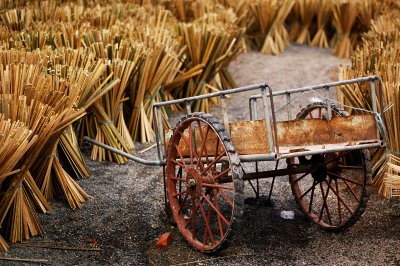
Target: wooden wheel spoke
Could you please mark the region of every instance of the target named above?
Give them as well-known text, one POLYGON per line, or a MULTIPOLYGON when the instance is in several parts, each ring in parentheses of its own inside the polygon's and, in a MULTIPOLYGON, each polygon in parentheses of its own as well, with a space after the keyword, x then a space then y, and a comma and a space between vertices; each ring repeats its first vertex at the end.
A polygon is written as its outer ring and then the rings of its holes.
POLYGON ((202 183, 202 186, 206 187, 215 188, 228 190, 232 190, 233 192, 234 188, 233 187, 225 186, 217 184, 202 183))
MULTIPOLYGON (((211 217, 212 213, 212 209, 210 208, 208 208, 207 218, 208 220, 209 226, 210 224, 211 217)), ((213 236, 212 231, 210 227, 210 236, 213 244, 215 242, 214 235, 213 236)), ((211 202, 213 197, 211 194, 210 196, 210 200, 211 202)))
POLYGON ((201 192, 201 194, 203 197, 207 202, 210 206, 217 214, 221 218, 223 222, 229 226, 230 224, 230 223, 219 210, 220 209, 217 209, 213 203, 209 200, 203 192, 201 192))
POLYGON ((181 178, 175 177, 168 177, 172 180, 178 181, 185 182, 185 180, 181 178))
MULTIPOLYGON (((192 212, 191 216, 192 228, 192 232, 193 238, 196 238, 196 222, 195 215, 197 211, 197 207, 195 203, 196 203, 195 199, 192 199, 192 212)), ((199 204, 202 204, 201 200, 200 202, 199 200, 199 204)))
POLYGON ((185 190, 174 194, 174 195, 172 196, 177 197, 183 194, 187 194, 188 192, 188 190, 185 190))
POLYGON ((360 202, 360 199, 356 194, 353 189, 347 182, 344 178, 343 181, 347 187, 350 191, 351 193, 357 201, 358 202, 360 202))
POLYGON ((322 118, 322 108, 319 108, 318 111, 318 118, 322 118))
POLYGON ((312 120, 314 118, 312 114, 312 112, 311 113, 310 111, 309 116, 312 120))
POLYGON ((293 182, 294 184, 298 182, 310 173, 308 172, 302 175, 302 176, 298 178, 294 181, 293 182))
POLYGON ((234 207, 234 203, 232 201, 229 197, 224 190, 220 189, 218 189, 218 190, 226 201, 230 204, 232 208, 234 207))
MULTIPOLYGON (((320 184, 320 189, 322 194, 323 200, 323 204, 320 212, 319 221, 323 220, 322 219, 323 213, 325 208, 327 214, 330 225, 332 225, 332 222, 330 212, 327 203, 327 199, 329 192, 329 185, 328 187, 325 195, 323 187, 322 182, 320 184)), ((326 183, 329 183, 326 181, 325 179, 326 183)), ((331 180, 330 181, 331 183, 331 180)))
POLYGON ((216 164, 225 154, 225 152, 221 153, 223 154, 218 155, 218 157, 217 157, 213 160, 211 164, 207 165, 206 169, 203 170, 205 171, 202 171, 202 174, 204 174, 208 171, 209 171, 212 166, 215 165, 216 165, 216 164))
MULTIPOLYGON (((192 220, 193 219, 194 219, 195 214, 198 210, 199 206, 198 208, 198 204, 197 207, 196 205, 193 212, 193 203, 192 205, 192 211, 191 215, 187 221, 185 225, 185 228, 189 225, 192 220)), ((200 200, 201 204, 203 201, 202 197, 200 200)), ((193 200, 192 198, 192 204, 193 202, 194 198, 193 200)))
POLYGON ((191 165, 193 165, 193 152, 194 152, 193 148, 192 144, 193 146, 193 137, 192 124, 190 123, 188 128, 189 134, 189 145, 190 157, 191 165))
MULTIPOLYGON (((222 224, 221 217, 217 215, 217 219, 220 233, 221 238, 223 238, 224 234, 222 224)), ((215 205, 219 210, 218 196, 216 196, 214 197, 215 201, 215 205)))
POLYGON ((226 169, 213 178, 215 180, 217 180, 221 177, 228 173, 231 169, 231 167, 230 167, 226 169))
MULTIPOLYGON (((185 135, 181 132, 179 132, 181 136, 181 139, 183 139, 185 144, 189 150, 190 156, 190 162, 192 166, 193 164, 193 152, 195 151, 193 151, 191 143, 192 133, 189 133, 189 143, 188 140, 183 136, 185 135)), ((188 131, 191 132, 191 129, 188 131)))
MULTIPOLYGON (((199 167, 199 165, 201 169, 204 170, 204 166, 201 159, 203 151, 201 150, 199 155, 197 152, 196 143, 197 142, 193 141, 193 131, 195 132, 195 128, 194 130, 192 130, 192 124, 190 124, 189 129, 192 133, 190 141, 191 148, 190 146, 191 154, 192 158, 193 156, 196 157, 197 160, 196 167, 199 167), (193 143, 194 145, 196 147, 193 147, 193 143)), ((201 147, 205 146, 206 139, 203 139, 201 136, 202 140, 202 145, 201 147)), ((199 126, 198 128, 201 133, 201 131, 200 123, 198 120, 197 122, 199 126)), ((202 133, 201 134, 202 136, 202 133)), ((195 138, 195 135, 194 136, 195 138)))
POLYGON ((182 202, 182 205, 181 203, 178 211, 178 213, 181 213, 182 209, 186 202, 188 197, 188 194, 185 194, 184 198, 182 202))
POLYGON ((331 172, 328 172, 328 175, 331 175, 338 178, 349 182, 360 186, 363 186, 363 184, 359 182, 352 180, 343 176, 342 175, 331 172))
MULTIPOLYGON (((342 218, 341 205, 339 199, 338 201, 338 207, 339 221, 341 225, 342 222, 342 218)), ((337 193, 339 196, 339 189, 337 180, 335 178, 335 184, 337 193)))
POLYGON ((311 191, 314 189, 317 183, 318 182, 314 182, 312 186, 304 193, 301 195, 300 199, 303 199, 304 197, 305 196, 311 191))
POLYGON ((187 167, 185 161, 181 152, 179 148, 178 149, 178 145, 175 144, 176 151, 177 151, 182 163, 184 169, 187 170, 187 167))
MULTIPOLYGON (((199 156, 197 165, 198 167, 200 162, 202 165, 201 158, 204 153, 206 158, 206 160, 208 165, 208 156, 206 146, 206 141, 208 136, 209 128, 211 128, 207 125, 206 129, 205 136, 203 134, 200 123, 201 122, 197 121, 198 123, 198 127, 200 134, 202 142, 201 149, 199 155, 199 156)), ((204 169, 204 166, 201 168, 204 169)))
POLYGON ((175 160, 171 159, 172 162, 177 165, 183 168, 187 167, 183 164, 175 160))
POLYGON ((338 199, 339 200, 340 200, 343 205, 348 211, 351 214, 349 215, 353 215, 353 212, 339 195, 329 183, 325 180, 325 182, 326 182, 328 186, 336 196, 338 199))
POLYGON ((312 211, 312 205, 314 197, 315 187, 315 186, 317 182, 317 181, 314 180, 313 183, 311 194, 310 198, 309 207, 308 213, 311 213, 312 211))
MULTIPOLYGON (((206 224, 206 228, 204 232, 203 239, 203 244, 205 244, 207 237, 207 231, 209 234, 210 238, 213 244, 215 241, 215 240, 209 224, 209 220, 205 213, 205 211, 202 205, 203 204, 199 204, 199 207, 201 211, 203 218, 206 224)), ((209 206, 209 210, 211 210, 210 208, 209 206)))

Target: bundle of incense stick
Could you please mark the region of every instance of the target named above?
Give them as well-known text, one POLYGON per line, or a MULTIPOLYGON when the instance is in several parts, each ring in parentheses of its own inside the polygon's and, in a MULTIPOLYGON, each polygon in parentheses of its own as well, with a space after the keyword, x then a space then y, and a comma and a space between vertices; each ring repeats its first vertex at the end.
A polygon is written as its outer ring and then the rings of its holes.
POLYGON ((80 146, 74 129, 71 124, 63 133, 60 137, 59 145, 57 153, 63 167, 69 174, 71 176, 75 178, 87 178, 90 174, 80 149, 80 146))
MULTIPOLYGON (((100 62, 96 63, 93 61, 91 62, 86 62, 84 68, 68 67, 67 72, 62 76, 58 79, 57 75, 53 76, 53 80, 56 80, 56 85, 59 84, 65 86, 67 81, 69 86, 68 90, 70 98, 74 99, 70 104, 75 105, 80 108, 87 109, 110 90, 114 87, 118 85, 118 79, 112 80, 112 71, 109 76, 105 76, 107 69, 105 64, 100 62), (87 72, 88 69, 92 69, 92 73, 87 72)), ((64 132, 60 139, 60 145, 62 150, 65 150, 63 157, 68 159, 70 161, 70 165, 76 174, 83 172, 83 177, 87 176, 82 156, 80 153, 78 143, 74 132, 70 126, 68 131, 64 132)), ((54 68, 57 69, 57 64, 54 68)))
MULTIPOLYGON (((232 85, 229 75, 224 69, 227 65, 241 50, 241 40, 243 36, 244 30, 234 25, 219 20, 218 15, 209 13, 206 17, 187 24, 181 23, 179 27, 179 33, 182 37, 183 44, 188 47, 187 53, 188 57, 185 66, 195 73, 199 73, 185 83, 183 90, 178 89, 173 96, 177 98, 198 95, 226 88, 232 85)), ((205 100, 199 102, 193 103, 193 110, 198 111, 209 111, 209 101, 205 100)))
POLYGON ((20 10, 16 9, 12 9, 4 12, 0 14, 0 17, 2 24, 7 25, 7 26, 10 30, 17 31, 21 31, 24 27, 24 21, 25 11, 24 9, 20 10))
MULTIPOLYGON (((345 79, 367 74, 378 74, 382 80, 382 89, 383 95, 377 95, 383 99, 383 106, 380 106, 380 110, 384 110, 389 106, 384 113, 384 117, 388 140, 386 144, 386 149, 379 149, 373 153, 373 172, 375 175, 374 183, 379 189, 379 193, 388 198, 400 196, 400 178, 398 169, 399 161, 400 142, 398 136, 400 121, 399 104, 400 106, 398 88, 400 85, 400 52, 400 36, 399 32, 400 26, 400 18, 398 11, 385 15, 379 17, 371 23, 371 30, 363 36, 363 44, 355 50, 352 59, 352 69, 347 68, 341 70, 342 79, 345 79)), ((354 105, 354 106, 369 110, 371 109, 370 94, 366 87, 360 86, 348 86, 339 90, 344 96, 345 101, 354 105)))
MULTIPOLYGON (((65 127, 73 122, 84 114, 84 109, 86 109, 110 89, 118 83, 114 82, 107 84, 105 80, 101 84, 97 85, 98 79, 102 76, 106 69, 105 65, 99 63, 94 67, 90 68, 95 70, 93 75, 84 69, 71 70, 67 75, 69 80, 61 80, 58 76, 44 75, 40 73, 41 67, 27 66, 32 72, 26 72, 27 65, 17 65, 11 68, 14 71, 7 71, 2 74, 4 78, 4 90, 12 90, 21 94, 28 95, 30 99, 35 99, 48 104, 53 107, 56 114, 63 114, 65 108, 72 109, 72 105, 85 108, 77 112, 69 112, 60 123, 65 127), (13 76, 17 73, 29 73, 33 76, 23 75, 24 78, 19 83, 24 90, 22 93, 16 86, 10 88, 7 84, 7 80, 16 80, 13 76), (62 90, 69 91, 68 95, 62 93, 62 90)), ((52 138, 52 143, 47 143, 41 153, 48 156, 36 158, 37 162, 31 170, 44 195, 48 198, 52 198, 55 193, 54 187, 58 186, 60 191, 66 196, 71 208, 81 207, 81 203, 88 197, 60 166, 58 159, 54 154, 62 131, 52 138), (53 167, 54 175, 50 175, 53 167)))
POLYGON ((11 119, 6 120, 3 114, 0 113, 0 148, 0 155, 1 153, 0 162, 1 166, 0 171, 0 191, 4 191, 4 185, 7 181, 7 178, 19 172, 21 170, 15 168, 18 163, 32 144, 36 141, 36 136, 33 135, 32 131, 29 130, 23 122, 17 121, 11 122, 11 119))
POLYGON ((370 0, 360 0, 358 7, 358 21, 356 31, 360 32, 364 32, 369 30, 371 27, 371 23, 378 15, 383 14, 384 14, 385 5, 378 1, 370 0))
POLYGON ((300 7, 300 1, 296 0, 294 4, 291 11, 288 16, 286 20, 286 22, 288 26, 289 37, 291 41, 295 41, 297 37, 299 34, 301 26, 300 22, 301 20, 300 16, 301 12, 300 7))
MULTIPOLYGON (((112 71, 114 77, 119 79, 120 83, 109 92, 103 96, 94 110, 99 113, 106 114, 108 119, 115 125, 118 130, 119 136, 114 137, 121 139, 121 144, 128 152, 134 148, 134 144, 130 133, 125 122, 123 108, 123 103, 129 99, 126 96, 126 90, 133 75, 137 73, 143 60, 143 45, 140 43, 122 41, 116 44, 111 43, 107 44, 100 42, 93 43, 91 46, 93 52, 98 60, 107 61, 108 67, 108 71, 112 71)), ((103 153, 98 153, 99 148, 93 148, 92 153, 92 159, 101 160, 105 158, 94 156, 97 154, 101 155, 103 153)), ((100 136, 108 134, 107 131, 96 131, 95 139, 99 139, 100 136)), ((118 157, 118 163, 125 163, 127 159, 118 157)), ((98 124, 97 128, 102 129, 107 129, 98 124)), ((107 152, 111 158, 111 153, 107 152)))
POLYGON ((179 70, 182 64, 177 55, 172 51, 167 51, 168 47, 157 46, 152 49, 148 49, 147 53, 143 55, 143 61, 137 73, 133 78, 130 88, 130 96, 132 107, 131 115, 129 120, 128 127, 132 135, 133 139, 143 142, 153 142, 155 137, 153 128, 152 126, 153 114, 152 104, 156 101, 161 101, 162 84, 167 84, 173 81, 179 70))
POLYGON ((217 25, 217 28, 222 28, 230 40, 230 44, 229 47, 226 47, 225 54, 217 59, 216 64, 218 64, 217 71, 214 78, 214 72, 210 72, 209 80, 211 80, 210 85, 217 88, 219 90, 223 90, 232 88, 237 87, 235 83, 227 68, 230 62, 232 62, 245 48, 245 43, 244 39, 245 27, 240 26, 241 22, 232 9, 222 10, 215 12, 210 12, 206 14, 201 18, 195 21, 209 25, 217 25))
POLYGON ((320 3, 315 0, 297 0, 296 3, 299 7, 298 9, 299 11, 300 24, 299 31, 297 36, 296 41, 299 44, 310 44, 311 40, 311 36, 313 35, 315 30, 316 29, 312 28, 313 25, 313 21, 316 16, 318 12, 322 12, 318 9, 320 8, 319 4, 320 3))
MULTIPOLYGON (((0 50, 0 64, 3 66, 12 65, 18 63, 27 63, 20 73, 22 75, 21 80, 24 80, 25 73, 27 72, 26 67, 29 66, 28 71, 36 68, 36 71, 40 71, 40 69, 47 68, 47 72, 54 74, 53 84, 54 90, 66 92, 70 97, 74 98, 78 97, 79 90, 72 90, 62 86, 66 84, 61 80, 68 80, 68 67, 77 68, 84 67, 94 63, 93 57, 88 49, 73 50, 69 49, 64 49, 40 51, 28 52, 13 49, 15 50, 0 50)), ((71 171, 76 178, 84 178, 89 176, 89 174, 79 148, 78 142, 75 135, 75 132, 71 126, 61 135, 57 156, 63 158, 63 166, 71 171)), ((10 88, 7 92, 11 93, 13 92, 10 88)), ((22 90, 17 88, 17 92, 22 90)))
POLYGON ((387 198, 400 198, 400 159, 398 155, 390 154, 385 155, 385 154, 380 153, 380 156, 384 159, 379 168, 378 174, 373 183, 374 185, 378 187, 378 193, 383 196, 387 198))
MULTIPOLYGON (((29 149, 34 144, 37 139, 37 136, 33 135, 32 131, 27 128, 25 124, 19 121, 12 122, 8 119, 5 119, 4 115, 0 114, 0 155, 1 153, 0 162, 1 167, 0 170, 0 192, 4 193, 7 191, 8 185, 13 176, 20 172, 20 169, 16 169, 16 167, 29 149)), ((8 245, 0 235, 0 251, 4 251, 8 249, 8 245)), ((6 234, 7 232, 0 230, 0 233, 6 234)))
MULTIPOLYGON (((107 65, 107 72, 113 73, 113 78, 118 78, 121 82, 99 100, 92 109, 94 114, 85 118, 82 124, 81 133, 98 140, 103 141, 116 148, 122 148, 128 152, 134 148, 134 144, 131 135, 126 126, 123 111, 123 104, 127 99, 125 93, 126 88, 131 79, 132 75, 136 73, 142 61, 142 56, 143 44, 135 42, 130 42, 123 40, 119 36, 108 30, 94 30, 82 34, 82 43, 93 56, 94 60, 100 61, 107 65)), ((128 160, 123 157, 107 151, 102 148, 95 146, 92 150, 91 158, 95 160, 103 160, 107 159, 116 161, 118 163, 124 163, 128 160)))
MULTIPOLYGON (((221 15, 221 21, 225 20, 224 19, 223 16, 225 16, 230 13, 234 14, 235 19, 236 19, 236 15, 232 9, 226 6, 222 5, 217 1, 213 0, 209 0, 207 1, 196 1, 191 4, 191 9, 193 14, 193 18, 191 21, 199 19, 201 19, 208 16, 209 13, 216 13, 220 15, 221 15)), ((231 22, 236 24, 233 20, 231 22)))
MULTIPOLYGON (((154 131, 152 123, 154 114, 153 115, 152 103, 162 100, 162 86, 172 82, 178 74, 181 68, 182 64, 181 60, 182 54, 178 39, 174 38, 169 27, 171 13, 165 10, 158 10, 156 17, 148 17, 148 23, 144 26, 140 27, 130 38, 140 41, 147 49, 143 52, 142 61, 138 70, 132 78, 129 88, 129 103, 128 128, 134 140, 139 140, 142 142, 150 142, 154 141, 154 131)), ((164 111, 164 118, 167 116, 164 111)))
POLYGON ((30 235, 42 234, 43 230, 37 218, 36 211, 36 207, 45 212, 49 209, 47 202, 36 185, 28 169, 33 163, 36 158, 31 155, 39 150, 47 138, 47 134, 55 122, 54 116, 54 112, 51 107, 33 99, 29 104, 26 96, 20 96, 13 94, 0 94, 0 111, 4 117, 13 121, 23 121, 31 131, 37 136, 37 140, 26 153, 18 162, 17 167, 22 170, 8 179, 6 186, 3 184, 2 189, 4 193, 0 199, 0 224, 4 230, 4 235, 12 242, 28 239, 30 235))
POLYGON ((332 41, 334 49, 334 54, 339 57, 350 57, 352 53, 357 37, 352 31, 358 15, 359 9, 359 1, 340 0, 336 0, 333 6, 332 10, 333 14, 333 18, 332 23, 336 30, 336 33, 332 41))
POLYGON ((327 31, 327 27, 331 19, 332 9, 333 0, 315 0, 313 1, 317 1, 317 30, 310 44, 312 46, 317 47, 328 48, 329 46, 329 39, 327 31))
POLYGON ((289 46, 290 42, 288 33, 284 23, 294 4, 294 0, 286 0, 282 1, 270 0, 258 0, 251 4, 250 7, 252 13, 255 18, 255 22, 258 28, 259 36, 262 38, 255 38, 255 44, 260 50, 261 53, 268 54, 279 54, 285 50, 289 46))
MULTIPOLYGON (((28 157, 23 162, 23 171, 10 181, 10 186, 1 200, 0 215, 0 222, 7 228, 8 238, 13 242, 29 238, 29 235, 42 234, 43 231, 37 219, 33 204, 34 200, 43 199, 38 195, 29 195, 38 191, 30 177, 32 172, 42 191, 47 197, 51 197, 55 189, 61 191, 66 197, 71 208, 80 208, 82 203, 88 196, 62 168, 54 153, 61 135, 67 127, 85 114, 85 110, 116 85, 118 80, 108 83, 110 76, 100 83, 99 79, 106 69, 105 65, 99 62, 93 69, 92 73, 82 69, 69 73, 68 90, 76 90, 85 92, 81 94, 71 93, 71 98, 59 91, 55 93, 53 85, 58 83, 51 82, 52 76, 43 73, 39 76, 28 80, 40 80, 31 87, 25 87, 25 93, 31 97, 30 102, 25 95, 19 96, 20 101, 15 101, 17 94, 13 97, 3 97, 3 113, 11 116, 29 120, 26 124, 36 126, 32 131, 38 134, 37 145, 33 145, 28 157), (46 109, 38 99, 47 103, 46 109), (53 171, 56 181, 49 177, 53 171), (82 106, 81 110, 76 110, 74 106, 82 106), (7 104, 14 100, 14 105, 7 104), (32 110, 27 113, 21 110, 32 110), (50 86, 45 86, 41 84, 50 84, 50 86), (42 123, 36 119, 43 119, 42 123), (38 112, 35 108, 40 108, 38 112)), ((68 87, 61 85, 58 89, 68 87)), ((10 76, 14 72, 8 72, 10 76)), ((2 77, 7 76, 3 72, 2 77)))

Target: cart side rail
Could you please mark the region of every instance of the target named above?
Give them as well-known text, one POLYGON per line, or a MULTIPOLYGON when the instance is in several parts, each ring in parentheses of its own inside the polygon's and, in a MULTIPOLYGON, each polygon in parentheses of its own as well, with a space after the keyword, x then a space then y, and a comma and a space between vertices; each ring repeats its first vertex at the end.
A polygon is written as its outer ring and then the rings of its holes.
MULTIPOLYGON (((153 124, 155 129, 156 140, 158 155, 160 161, 165 161, 166 157, 166 141, 164 133, 164 128, 161 107, 169 106, 179 104, 185 104, 187 113, 191 113, 191 103, 197 101, 216 97, 220 97, 222 104, 223 108, 224 126, 229 127, 228 115, 225 107, 226 107, 224 99, 226 95, 234 94, 254 90, 260 90, 262 95, 272 94, 272 89, 265 83, 260 83, 252 85, 230 89, 211 93, 184 98, 178 99, 155 103, 153 104, 154 114, 153 124)), ((270 125, 271 121, 267 121, 266 129, 268 142, 270 147, 272 147, 274 142, 273 139, 273 133, 270 125)), ((270 97, 270 105, 273 109, 273 97, 270 97)), ((265 109, 267 114, 269 114, 268 108, 267 104, 264 104, 265 109)), ((275 117, 273 120, 273 124, 275 124, 275 117)), ((274 112, 271 112, 272 116, 274 116, 274 112)), ((263 98, 267 99, 267 96, 263 98)))

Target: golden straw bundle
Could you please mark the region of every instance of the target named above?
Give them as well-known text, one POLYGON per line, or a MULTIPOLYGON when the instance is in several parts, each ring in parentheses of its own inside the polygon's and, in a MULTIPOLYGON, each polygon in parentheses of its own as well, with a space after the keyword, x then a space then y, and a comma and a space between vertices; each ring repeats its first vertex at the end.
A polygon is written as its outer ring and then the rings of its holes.
POLYGON ((27 156, 25 156, 18 162, 18 166, 21 166, 21 171, 15 175, 11 176, 7 182, 7 186, 2 188, 5 192, 0 200, 0 225, 6 229, 6 234, 8 239, 13 242, 20 241, 23 239, 28 239, 30 235, 42 234, 43 230, 36 216, 35 205, 42 211, 45 212, 50 208, 37 186, 28 170, 38 156, 34 156, 48 137, 47 133, 51 130, 51 128, 56 122, 52 108, 33 99, 28 106, 26 96, 22 96, 6 94, 0 94, 0 112, 8 119, 12 121, 23 121, 33 133, 37 135, 37 139, 34 145, 26 152, 27 156))
POLYGON ((352 34, 352 30, 357 18, 358 14, 358 7, 359 3, 358 1, 344 0, 336 0, 333 6, 333 19, 332 23, 336 30, 336 34, 333 40, 334 54, 339 57, 349 57, 351 56, 356 39, 356 35, 352 34))
POLYGON ((317 31, 314 36, 310 44, 311 46, 316 47, 328 48, 329 46, 329 41, 327 31, 327 26, 331 19, 332 9, 333 0, 314 0, 318 2, 317 23, 317 31))
POLYGON ((9 176, 11 176, 19 172, 21 170, 15 168, 16 166, 32 144, 36 141, 37 137, 33 135, 32 131, 27 128, 25 124, 19 121, 11 122, 11 120, 6 120, 3 114, 0 114, 0 158, 0 191, 4 190, 3 184, 9 176))
POLYGON ((161 100, 162 88, 164 84, 170 83, 174 80, 182 66, 180 47, 177 39, 173 38, 172 34, 167 25, 170 13, 162 9, 153 20, 150 20, 148 25, 139 29, 136 33, 136 39, 140 40, 148 49, 144 51, 142 59, 143 61, 138 70, 133 77, 129 90, 130 105, 131 107, 128 128, 131 133, 134 140, 139 140, 143 142, 153 142, 155 137, 152 123, 153 115, 152 103, 161 100))
MULTIPOLYGON (((386 197, 398 197, 400 188, 399 183, 400 177, 398 172, 400 144, 399 140, 400 120, 400 97, 398 89, 400 85, 400 36, 399 32, 400 26, 400 17, 397 11, 393 13, 379 17, 372 22, 370 31, 363 36, 363 44, 355 50, 352 60, 352 69, 341 69, 341 78, 345 79, 367 74, 378 74, 382 80, 382 95, 377 96, 382 98, 383 104, 379 109, 382 110, 389 106, 384 115, 388 137, 388 141, 386 149, 377 150, 373 155, 373 172, 375 175, 374 184, 378 186, 380 194, 386 197)), ((341 88, 340 93, 343 94, 345 102, 350 103, 357 107, 370 110, 371 108, 369 91, 363 86, 347 86, 347 88, 341 88)))
POLYGON ((259 47, 261 53, 268 54, 279 54, 285 50, 290 44, 288 32, 284 25, 284 23, 294 4, 294 0, 286 0, 282 1, 272 0, 258 0, 250 5, 251 12, 255 18, 255 24, 258 29, 259 35, 260 37, 255 36, 255 43, 256 47, 259 47))
POLYGON ((297 0, 297 4, 299 5, 299 10, 300 14, 299 17, 301 22, 300 24, 300 28, 296 41, 299 44, 310 44, 311 40, 311 36, 315 30, 311 28, 313 21, 313 20, 318 12, 320 12, 319 9, 320 8, 319 3, 315 0, 297 0))
MULTIPOLYGON (((185 65, 192 70, 186 72, 200 73, 186 82, 184 88, 180 94, 173 94, 177 97, 185 97, 202 94, 227 88, 223 86, 230 86, 229 81, 225 81, 223 75, 230 75, 223 72, 225 66, 240 52, 241 48, 240 42, 244 31, 236 26, 225 23, 218 20, 217 14, 209 14, 204 20, 198 20, 192 23, 186 24, 180 24, 179 28, 179 32, 182 37, 182 43, 188 47, 188 57, 185 65)), ((201 101, 194 103, 193 110, 198 111, 209 111, 209 101, 201 101)))

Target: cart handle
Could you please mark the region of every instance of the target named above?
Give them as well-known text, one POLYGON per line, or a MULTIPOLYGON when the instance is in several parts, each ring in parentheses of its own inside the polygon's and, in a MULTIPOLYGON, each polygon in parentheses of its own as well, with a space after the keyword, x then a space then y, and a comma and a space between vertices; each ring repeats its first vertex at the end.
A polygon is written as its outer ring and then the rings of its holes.
MULTIPOLYGON (((306 91, 316 90, 320 89, 324 89, 328 87, 335 87, 343 85, 351 84, 356 83, 366 82, 380 80, 379 76, 375 75, 373 76, 369 76, 358 78, 351 79, 340 81, 325 83, 303 87, 295 89, 289 89, 276 91, 271 94, 271 96, 276 96, 288 94, 298 93, 306 91)), ((255 99, 262 98, 262 94, 251 95, 250 100, 255 99)))
POLYGON ((153 104, 153 108, 164 106, 190 102, 219 96, 223 96, 236 93, 242 92, 259 89, 269 86, 265 83, 259 83, 261 84, 257 84, 231 89, 225 90, 218 92, 216 92, 200 95, 179 99, 155 103, 153 104))
POLYGON ((147 160, 133 155, 117 149, 108 145, 105 144, 92 139, 86 136, 85 135, 84 140, 85 142, 90 143, 97 146, 101 147, 114 153, 118 154, 136 162, 146 165, 157 166, 161 166, 165 165, 165 162, 159 161, 161 160, 153 161, 147 160))

